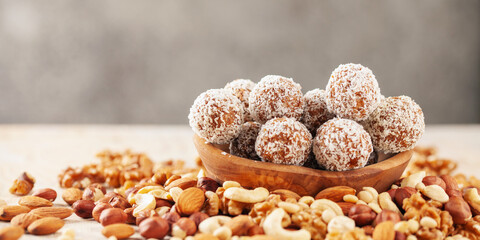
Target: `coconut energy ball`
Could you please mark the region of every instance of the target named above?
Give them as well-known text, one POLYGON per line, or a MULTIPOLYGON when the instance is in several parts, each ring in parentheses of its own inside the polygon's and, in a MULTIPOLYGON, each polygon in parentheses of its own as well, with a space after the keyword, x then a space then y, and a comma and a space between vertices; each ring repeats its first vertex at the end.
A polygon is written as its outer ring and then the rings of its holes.
POLYGON ((325 100, 326 92, 323 90, 318 89, 314 89, 306 93, 304 96, 305 103, 304 108, 303 116, 301 121, 307 128, 312 134, 315 134, 316 130, 325 122, 336 116, 329 112, 327 108, 325 100))
POLYGON ((338 66, 332 73, 326 88, 326 103, 329 111, 337 115, 338 117, 351 119, 357 121, 365 120, 375 109, 379 104, 381 95, 377 80, 370 69, 359 64, 353 64, 351 63, 338 66))
POLYGON ((317 130, 317 134, 313 143, 313 151, 319 165, 330 171, 343 171, 361 168, 366 165, 373 150, 372 143, 369 135, 360 124, 348 119, 335 118, 326 122, 317 130))
POLYGON ((312 138, 311 134, 305 126, 293 118, 274 118, 265 123, 262 127, 256 141, 255 148, 258 155, 264 161, 278 164, 303 165, 307 159, 311 150, 312 138))
POLYGON ((304 104, 303 95, 301 91, 301 86, 293 81, 292 79, 274 75, 269 75, 262 78, 260 82, 253 88, 249 98, 249 107, 250 113, 255 121, 263 124, 264 123, 271 119, 281 117, 294 118, 298 120, 302 117, 304 104))
POLYGON ((233 93, 242 103, 244 107, 245 112, 244 115, 244 120, 247 121, 252 121, 253 119, 250 114, 249 109, 249 99, 250 93, 255 86, 255 83, 250 80, 246 79, 237 79, 227 84, 224 88, 233 92, 233 93))
POLYGON ((230 154, 245 158, 256 160, 260 160, 260 159, 255 150, 255 143, 259 132, 261 128, 261 124, 254 122, 247 122, 241 125, 240 131, 238 137, 233 140, 230 144, 230 154))
POLYGON ((244 113, 243 106, 238 98, 233 95, 230 91, 223 89, 211 89, 199 95, 190 109, 189 117, 189 123, 194 132, 208 141, 208 142, 218 144, 226 144, 236 137, 237 137, 240 131, 240 127, 243 122, 243 115, 244 113))
POLYGON ((420 139, 424 132, 425 126, 423 112, 419 105, 414 102, 410 97, 404 96, 397 97, 389 97, 382 101, 378 107, 364 123, 366 129, 372 137, 373 144, 376 149, 384 152, 385 153, 395 153, 413 149, 418 140, 420 139))

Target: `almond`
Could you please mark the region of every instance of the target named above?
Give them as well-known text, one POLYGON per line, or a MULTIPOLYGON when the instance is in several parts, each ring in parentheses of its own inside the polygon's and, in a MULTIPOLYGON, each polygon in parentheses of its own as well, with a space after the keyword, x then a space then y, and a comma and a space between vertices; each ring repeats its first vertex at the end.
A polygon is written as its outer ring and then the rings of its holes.
POLYGON ((276 194, 280 196, 282 201, 284 201, 289 198, 293 198, 298 201, 300 198, 300 196, 296 193, 292 191, 285 189, 278 189, 273 191, 272 190, 271 194, 276 194))
POLYGON ((374 240, 394 240, 395 238, 394 223, 390 221, 386 221, 378 224, 375 228, 372 235, 373 239, 374 240))
POLYGON ((83 191, 77 188, 69 188, 65 190, 62 195, 63 200, 68 204, 71 205, 78 200, 82 199, 83 191))
POLYGON ((182 189, 186 189, 188 188, 197 186, 197 180, 193 179, 195 178, 184 177, 173 181, 165 187, 165 190, 168 191, 172 188, 174 187, 178 187, 182 189))
POLYGON ((33 196, 25 196, 19 199, 19 205, 25 206, 31 208, 45 207, 49 207, 53 205, 53 203, 41 197, 33 196))
POLYGON ((130 226, 127 224, 122 223, 118 223, 116 224, 112 224, 107 226, 103 228, 102 233, 104 236, 108 238, 112 236, 116 237, 118 239, 125 239, 129 237, 135 233, 134 228, 130 226))
POLYGON ((32 210, 31 213, 38 215, 41 217, 56 217, 62 219, 66 218, 72 215, 73 211, 71 208, 61 207, 41 207, 32 210))
POLYGON ((31 209, 27 207, 23 206, 12 205, 8 205, 6 206, 0 207, 0 220, 3 221, 9 221, 14 217, 20 214, 30 212, 31 209))
POLYGON ((0 239, 3 240, 16 240, 20 238, 24 233, 24 229, 18 226, 7 226, 7 227, 0 229, 0 239))
POLYGON ((180 215, 190 215, 194 213, 194 212, 198 212, 202 207, 204 205, 205 199, 204 193, 202 189, 196 187, 192 187, 183 191, 178 198, 178 200, 176 203, 176 209, 180 215))
POLYGON ((56 199, 57 195, 56 191, 50 188, 45 188, 43 189, 39 189, 35 191, 33 191, 35 192, 31 195, 43 198, 48 200, 52 202, 56 199))
POLYGON ((315 197, 315 199, 328 199, 335 202, 339 202, 343 201, 343 196, 347 195, 348 194, 355 195, 356 191, 356 190, 350 187, 346 186, 337 186, 333 187, 327 188, 319 192, 315 197))
POLYGON ((38 235, 46 235, 51 234, 56 232, 63 227, 65 223, 62 219, 54 217, 46 217, 35 221, 29 225, 28 230, 31 234, 38 235))
POLYGON ((25 229, 33 222, 41 218, 41 217, 37 215, 30 212, 31 213, 23 213, 18 215, 13 218, 12 219, 10 223, 13 225, 18 226, 19 226, 25 229))

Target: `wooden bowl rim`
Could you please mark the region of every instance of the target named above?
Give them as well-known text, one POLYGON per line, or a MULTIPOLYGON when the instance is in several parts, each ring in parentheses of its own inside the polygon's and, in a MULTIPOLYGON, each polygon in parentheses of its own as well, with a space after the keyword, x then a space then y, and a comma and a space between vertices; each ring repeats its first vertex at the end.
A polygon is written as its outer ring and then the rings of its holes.
MULTIPOLYGON (((199 146, 203 147, 213 155, 223 159, 229 159, 224 164, 231 164, 253 168, 251 167, 267 169, 271 171, 288 172, 293 172, 314 175, 320 175, 327 178, 343 178, 347 174, 351 177, 363 177, 366 171, 375 172, 398 167, 406 162, 410 161, 413 154, 413 150, 410 150, 398 153, 383 161, 354 170, 342 171, 331 171, 315 169, 301 166, 278 164, 254 160, 249 159, 236 156, 222 150, 207 142, 207 141, 196 134, 194 136, 194 141, 199 146)), ((202 159, 202 161, 210 161, 210 159, 202 159)))

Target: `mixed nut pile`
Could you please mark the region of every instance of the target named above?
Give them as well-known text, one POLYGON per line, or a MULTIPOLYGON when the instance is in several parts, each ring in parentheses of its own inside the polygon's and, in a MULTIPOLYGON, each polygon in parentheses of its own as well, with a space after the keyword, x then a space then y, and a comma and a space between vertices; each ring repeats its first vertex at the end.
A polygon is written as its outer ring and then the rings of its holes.
MULTIPOLYGON (((73 214, 86 219, 93 218, 105 227, 101 233, 110 239, 126 239, 137 232, 146 239, 228 239, 382 239, 390 240, 439 239, 480 239, 480 213, 479 178, 451 174, 457 165, 448 159, 438 159, 433 148, 417 148, 405 176, 397 182, 386 192, 377 192, 374 188, 364 187, 360 192, 347 186, 338 186, 325 189, 314 196, 301 196, 294 192, 284 189, 269 191, 265 188, 245 189, 238 182, 228 181, 220 184, 206 176, 200 160, 197 168, 187 168, 180 160, 163 162, 156 165, 145 155, 128 152, 116 153, 106 151, 99 154, 100 162, 78 168, 68 168, 59 175, 59 183, 64 189, 61 198, 72 207, 57 207, 52 203, 58 195, 53 189, 38 189, 30 195, 36 180, 26 172, 13 182, 11 194, 22 195, 17 205, 7 205, 0 200, 0 221, 9 221, 11 225, 0 230, 0 239, 19 239, 25 232, 35 235, 43 235, 55 233, 63 227, 69 216, 73 214)), ((68 229, 58 239, 74 239, 74 232, 68 229)))

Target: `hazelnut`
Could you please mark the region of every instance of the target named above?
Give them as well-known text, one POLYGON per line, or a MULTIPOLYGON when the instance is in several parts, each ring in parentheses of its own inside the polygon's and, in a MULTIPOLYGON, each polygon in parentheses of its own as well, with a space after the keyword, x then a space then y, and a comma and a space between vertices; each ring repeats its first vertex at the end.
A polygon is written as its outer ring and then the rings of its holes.
POLYGON ((197 229, 195 222, 188 218, 184 217, 180 218, 177 222, 172 225, 172 236, 177 236, 183 238, 186 236, 191 236, 196 233, 197 229))
POLYGON ((169 201, 162 199, 156 199, 156 207, 154 208, 165 207, 172 207, 172 203, 169 202, 169 201))
POLYGON ((109 204, 110 200, 114 197, 108 196, 104 196, 104 197, 94 202, 96 203, 94 204, 105 203, 109 204))
POLYGON ((162 218, 166 220, 169 224, 173 224, 179 220, 180 219, 180 215, 176 212, 169 212, 162 216, 162 218))
POLYGON ((189 216, 190 219, 195 222, 196 226, 198 227, 199 224, 206 219, 209 218, 208 214, 201 212, 196 212, 189 216))
POLYGON ((445 191, 446 189, 446 185, 444 181, 439 177, 435 176, 427 176, 423 178, 422 182, 423 182, 425 186, 434 185, 438 185, 444 189, 445 191))
POLYGON ((93 209, 95 208, 95 205, 93 201, 91 200, 77 200, 72 206, 73 209, 76 215, 82 218, 91 218, 92 216, 93 209))
POLYGON ((62 193, 62 197, 65 202, 70 205, 71 205, 78 200, 81 200, 82 198, 83 191, 78 188, 68 188, 62 193))
POLYGON ((210 178, 206 177, 200 177, 197 182, 197 186, 205 191, 210 191, 215 192, 220 185, 214 180, 210 178))
POLYGON ((151 180, 152 182, 160 185, 164 185, 167 179, 167 174, 164 172, 158 172, 153 175, 155 176, 152 176, 151 180))
POLYGON ((113 192, 109 192, 104 195, 106 197, 112 198, 115 197, 122 197, 124 196, 120 194, 112 191, 113 192))
POLYGON ((410 187, 402 187, 397 189, 396 188, 395 197, 391 199, 393 199, 399 208, 402 208, 403 206, 403 201, 405 198, 409 198, 418 191, 414 188, 410 187))
POLYGON ((398 188, 394 189, 391 189, 386 192, 389 193, 389 194, 392 200, 393 198, 394 200, 396 192, 398 188))
POLYGON ((152 238, 163 239, 169 231, 170 229, 168 222, 166 220, 159 217, 150 217, 141 222, 139 226, 139 232, 142 237, 147 238, 152 238))
POLYGON ((103 194, 106 194, 106 189, 102 184, 98 183, 94 183, 89 186, 90 187, 96 188, 100 190, 101 190, 103 194))
POLYGON ((472 213, 470 208, 466 201, 461 197, 459 196, 453 196, 451 197, 450 197, 448 202, 444 205, 445 210, 449 212, 452 217, 454 223, 457 224, 465 224, 468 220, 472 218, 472 213))
POLYGON ((116 208, 107 208, 101 212, 99 219, 99 222, 104 226, 117 223, 125 223, 127 219, 127 215, 122 209, 116 208))
POLYGON ((97 201, 96 205, 93 210, 92 213, 93 218, 98 222, 99 222, 99 218, 101 214, 101 212, 105 210, 106 209, 112 208, 112 206, 110 204, 101 202, 99 204, 97 201))
POLYGON ((56 191, 50 188, 46 188, 42 189, 39 189, 35 191, 33 191, 35 192, 31 195, 43 198, 52 202, 56 199, 57 195, 56 191))
POLYGON ((394 224, 400 221, 401 219, 399 214, 395 212, 390 210, 384 209, 378 214, 373 223, 373 226, 375 226, 380 223, 382 222, 389 221, 393 222, 394 224))
POLYGON ((150 217, 158 216, 155 211, 151 210, 145 210, 138 213, 136 219, 136 224, 137 226, 144 220, 150 217))
POLYGON ((348 215, 349 217, 354 220, 357 226, 361 227, 366 225, 370 225, 375 219, 376 218, 376 214, 369 206, 361 204, 357 204, 353 206, 349 209, 348 215))
POLYGON ((125 209, 131 207, 127 199, 126 199, 121 196, 116 196, 110 199, 109 203, 112 207, 117 208, 125 209))
POLYGON ((136 219, 133 215, 133 212, 134 208, 127 208, 123 211, 127 214, 127 218, 126 223, 129 224, 136 224, 136 219))
POLYGON ((84 190, 82 197, 83 200, 90 200, 94 201, 94 202, 99 200, 103 198, 104 196, 103 192, 99 189, 92 186, 90 186, 84 190))

